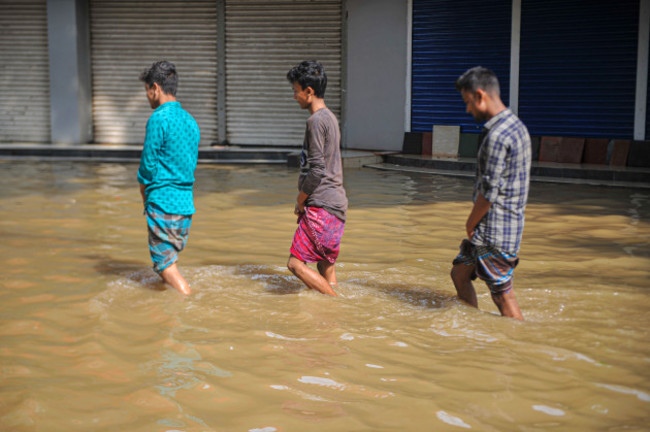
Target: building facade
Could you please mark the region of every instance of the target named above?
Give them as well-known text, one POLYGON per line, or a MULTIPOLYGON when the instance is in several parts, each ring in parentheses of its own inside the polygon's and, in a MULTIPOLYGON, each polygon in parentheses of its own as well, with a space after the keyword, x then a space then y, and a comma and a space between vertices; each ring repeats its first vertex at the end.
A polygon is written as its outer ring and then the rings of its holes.
POLYGON ((645 140, 650 129, 648 81, 648 37, 650 22, 650 0, 499 0, 488 2, 477 0, 161 0, 142 2, 129 0, 0 0, 0 142, 141 144, 150 112, 138 74, 155 60, 166 59, 176 63, 180 75, 179 100, 196 118, 202 130, 202 145, 220 144, 278 146, 300 146, 306 114, 297 108, 285 76, 288 69, 303 59, 317 59, 325 65, 329 77, 325 101, 340 120, 344 145, 350 149, 401 150, 404 131, 430 131, 434 124, 461 125, 462 132, 479 133, 454 88, 454 79, 470 66, 481 65, 494 69, 501 81, 503 99, 519 114, 534 135, 583 136, 645 140))

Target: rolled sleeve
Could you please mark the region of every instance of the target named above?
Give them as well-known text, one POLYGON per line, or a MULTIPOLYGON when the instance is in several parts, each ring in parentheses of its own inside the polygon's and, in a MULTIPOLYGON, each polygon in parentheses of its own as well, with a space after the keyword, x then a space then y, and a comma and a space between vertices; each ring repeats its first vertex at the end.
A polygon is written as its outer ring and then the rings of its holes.
POLYGON ((478 189, 485 199, 491 203, 495 203, 504 184, 504 178, 503 173, 506 167, 506 159, 508 148, 506 143, 496 140, 487 140, 485 150, 485 163, 482 170, 480 183, 478 189))

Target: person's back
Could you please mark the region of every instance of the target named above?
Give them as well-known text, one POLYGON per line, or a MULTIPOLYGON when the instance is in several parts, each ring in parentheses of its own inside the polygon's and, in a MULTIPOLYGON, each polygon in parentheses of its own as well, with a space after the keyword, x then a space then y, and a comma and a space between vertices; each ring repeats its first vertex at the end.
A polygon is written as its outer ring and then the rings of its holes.
POLYGON ((143 163, 139 172, 139 178, 147 184, 147 202, 156 204, 167 213, 174 214, 188 215, 194 213, 193 194, 194 174, 197 164, 200 135, 198 126, 194 118, 176 101, 171 101, 159 106, 150 117, 147 126, 147 150, 156 150, 146 154, 147 159, 143 163))

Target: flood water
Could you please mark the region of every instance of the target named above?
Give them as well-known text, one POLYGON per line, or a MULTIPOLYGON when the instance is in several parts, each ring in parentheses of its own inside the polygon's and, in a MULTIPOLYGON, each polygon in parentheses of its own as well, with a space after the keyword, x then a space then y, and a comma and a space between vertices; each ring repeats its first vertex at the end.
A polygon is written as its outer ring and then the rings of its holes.
POLYGON ((525 323, 499 317, 485 286, 477 283, 480 311, 458 302, 449 275, 470 207, 472 180, 351 168, 344 173, 350 208, 337 267, 340 298, 327 297, 304 288, 285 268, 295 227, 293 208, 298 171, 281 166, 198 166, 195 215, 187 249, 180 256, 179 267, 194 290, 188 299, 160 285, 148 257, 146 226, 136 180, 137 164, 4 161, 0 161, 0 223, 2 276, 0 282, 0 431, 445 431, 573 431, 650 430, 650 194, 648 190, 533 183, 515 287, 525 323))

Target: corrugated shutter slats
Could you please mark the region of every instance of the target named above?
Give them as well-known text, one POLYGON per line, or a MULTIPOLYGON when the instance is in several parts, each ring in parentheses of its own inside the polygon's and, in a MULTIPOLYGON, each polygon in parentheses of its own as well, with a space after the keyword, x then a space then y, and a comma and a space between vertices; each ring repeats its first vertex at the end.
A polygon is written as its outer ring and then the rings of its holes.
POLYGON ((45 0, 32 0, 8 1, 2 0, 0 4, 0 142, 24 142, 45 143, 50 141, 50 111, 49 68, 47 19, 47 5, 45 0))
POLYGON ((455 80, 468 68, 479 65, 492 69, 499 78, 502 98, 507 103, 509 96, 511 14, 512 0, 504 0, 486 2, 482 0, 413 0, 413 15, 411 129, 417 132, 431 131, 434 124, 461 125, 462 131, 467 132, 480 130, 470 115, 465 112, 465 107, 459 94, 455 89, 455 80))
POLYGON ((615 2, 608 0, 522 0, 522 9, 519 114, 532 135, 584 136, 612 138, 632 138, 634 125, 635 88, 639 0, 619 0, 615 2))
POLYGON ((201 130, 201 145, 207 145, 217 140, 217 29, 216 2, 212 0, 170 1, 161 0, 142 2, 111 0, 90 0, 93 88, 94 141, 102 143, 141 144, 144 138, 146 122, 151 113, 139 74, 157 60, 169 60, 176 65, 180 77, 177 97, 185 109, 195 117, 201 130))
POLYGON ((341 100, 341 0, 294 1, 288 0, 226 0, 226 107, 227 139, 231 144, 274 145, 300 145, 303 141, 306 114, 292 98, 293 94, 286 77, 288 70, 302 60, 316 59, 324 65, 328 78, 328 83, 325 98, 328 107, 340 118, 341 100))

